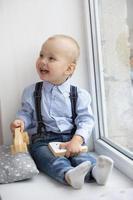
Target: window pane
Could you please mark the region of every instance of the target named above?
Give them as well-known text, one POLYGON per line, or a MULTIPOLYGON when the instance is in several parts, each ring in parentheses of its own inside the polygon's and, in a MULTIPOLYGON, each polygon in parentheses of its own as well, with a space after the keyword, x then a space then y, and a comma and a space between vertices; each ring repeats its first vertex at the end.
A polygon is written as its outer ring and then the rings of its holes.
POLYGON ((98 7, 98 15, 100 26, 100 30, 102 58, 102 62, 100 71, 102 79, 101 80, 101 88, 103 96, 102 104, 104 105, 103 113, 104 119, 104 125, 105 131, 101 137, 108 139, 114 143, 112 144, 116 144, 132 154, 133 148, 133 19, 133 0, 100 0, 98 7))

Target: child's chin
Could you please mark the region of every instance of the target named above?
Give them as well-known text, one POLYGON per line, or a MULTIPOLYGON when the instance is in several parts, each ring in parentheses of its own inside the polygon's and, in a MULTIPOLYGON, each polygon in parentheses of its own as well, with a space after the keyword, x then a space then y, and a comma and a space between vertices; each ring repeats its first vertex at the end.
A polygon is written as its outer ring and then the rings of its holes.
POLYGON ((40 74, 39 75, 40 79, 44 81, 47 81, 48 78, 44 75, 40 74))
POLYGON ((40 75, 40 79, 43 81, 51 82, 52 81, 47 78, 41 77, 40 75))

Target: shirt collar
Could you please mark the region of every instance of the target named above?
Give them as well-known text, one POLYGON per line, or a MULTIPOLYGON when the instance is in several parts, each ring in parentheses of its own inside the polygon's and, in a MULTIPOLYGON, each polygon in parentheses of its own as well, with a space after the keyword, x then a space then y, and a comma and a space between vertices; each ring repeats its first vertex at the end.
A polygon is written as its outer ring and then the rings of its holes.
POLYGON ((70 78, 68 78, 65 82, 57 86, 59 90, 63 93, 66 92, 70 92, 70 78))
POLYGON ((59 85, 56 85, 51 83, 47 81, 43 81, 43 87, 46 91, 50 92, 53 88, 53 87, 57 87, 58 88, 60 92, 64 93, 65 92, 69 92, 70 90, 70 78, 68 78, 65 82, 59 85))
POLYGON ((53 88, 55 85, 47 81, 43 81, 43 88, 48 92, 50 92, 53 88))

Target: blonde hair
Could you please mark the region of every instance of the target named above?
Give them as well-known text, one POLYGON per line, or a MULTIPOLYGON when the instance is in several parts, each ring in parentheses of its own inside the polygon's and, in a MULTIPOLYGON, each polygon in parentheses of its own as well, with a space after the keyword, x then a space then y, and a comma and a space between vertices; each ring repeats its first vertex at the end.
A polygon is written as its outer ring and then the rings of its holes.
POLYGON ((48 38, 47 40, 56 39, 65 39, 69 41, 70 41, 74 48, 73 49, 73 63, 75 63, 76 64, 80 54, 80 49, 79 45, 75 39, 70 36, 61 34, 56 34, 58 35, 54 35, 48 38))

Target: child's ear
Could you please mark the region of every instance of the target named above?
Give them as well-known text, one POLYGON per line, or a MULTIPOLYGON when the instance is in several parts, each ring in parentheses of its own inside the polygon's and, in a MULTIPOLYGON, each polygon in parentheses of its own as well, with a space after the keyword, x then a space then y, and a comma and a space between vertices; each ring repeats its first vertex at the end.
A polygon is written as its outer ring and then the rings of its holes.
POLYGON ((75 70, 76 64, 74 63, 70 63, 72 64, 69 64, 67 69, 65 73, 66 75, 70 75, 73 74, 74 70, 75 70))

